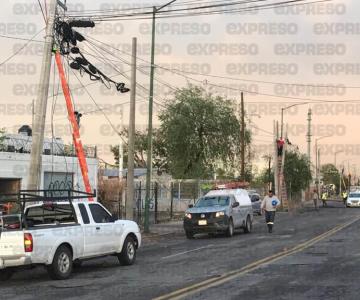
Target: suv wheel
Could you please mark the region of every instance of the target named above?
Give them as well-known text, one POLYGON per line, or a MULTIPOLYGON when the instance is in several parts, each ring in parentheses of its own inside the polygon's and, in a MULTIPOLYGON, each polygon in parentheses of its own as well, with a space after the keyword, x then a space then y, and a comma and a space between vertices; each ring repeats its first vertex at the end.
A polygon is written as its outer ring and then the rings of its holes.
POLYGON ((246 233, 250 233, 252 229, 252 224, 250 216, 248 214, 246 221, 245 227, 244 228, 244 232, 246 233))
POLYGON ((14 270, 12 269, 4 269, 0 271, 0 281, 4 281, 9 280, 12 276, 14 272, 14 270))
POLYGON ((51 278, 57 280, 61 280, 68 279, 70 276, 72 272, 73 266, 73 262, 71 250, 66 246, 63 245, 58 248, 54 256, 52 264, 48 265, 47 268, 48 273, 51 278))
POLYGON ((228 237, 232 237, 234 233, 234 225, 232 219, 229 220, 229 225, 227 231, 226 230, 226 234, 228 237))
POLYGON ((136 259, 136 245, 133 238, 130 236, 128 236, 125 240, 121 253, 117 254, 118 259, 121 265, 133 265, 136 259))

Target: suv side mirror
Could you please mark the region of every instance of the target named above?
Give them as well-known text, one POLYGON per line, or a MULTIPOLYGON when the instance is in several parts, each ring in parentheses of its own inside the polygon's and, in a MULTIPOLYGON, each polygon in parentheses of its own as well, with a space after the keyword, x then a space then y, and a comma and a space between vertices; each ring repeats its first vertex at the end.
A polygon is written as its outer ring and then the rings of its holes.
POLYGON ((193 204, 189 204, 188 207, 188 208, 192 208, 193 206, 193 204))
POLYGON ((233 209, 234 208, 239 206, 239 202, 234 202, 232 205, 233 209))

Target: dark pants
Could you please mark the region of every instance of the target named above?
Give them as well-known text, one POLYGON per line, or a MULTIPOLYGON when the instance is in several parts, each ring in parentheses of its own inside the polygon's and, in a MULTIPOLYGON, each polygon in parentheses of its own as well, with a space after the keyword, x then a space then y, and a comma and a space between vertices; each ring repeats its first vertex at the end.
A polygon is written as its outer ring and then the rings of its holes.
POLYGON ((275 215, 275 211, 265 211, 265 219, 268 227, 268 231, 271 232, 272 232, 272 230, 274 223, 275 215))

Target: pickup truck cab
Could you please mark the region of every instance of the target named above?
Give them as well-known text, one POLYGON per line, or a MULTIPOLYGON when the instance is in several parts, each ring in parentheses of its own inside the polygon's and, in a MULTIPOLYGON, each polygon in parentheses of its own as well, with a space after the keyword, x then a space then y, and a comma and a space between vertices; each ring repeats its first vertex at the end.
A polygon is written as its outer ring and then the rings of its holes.
POLYGON ((134 221, 117 220, 110 214, 108 210, 99 203, 85 201, 81 202, 68 201, 70 202, 54 202, 29 205, 18 215, 6 215, 0 216, 0 280, 7 280, 19 267, 27 265, 44 265, 52 279, 66 279, 71 275, 73 266, 80 265, 82 261, 100 256, 111 255, 117 256, 120 263, 124 265, 130 265, 135 262, 137 249, 141 246, 141 234, 138 226, 134 221))
POLYGON ((185 212, 184 221, 184 228, 187 238, 192 239, 196 233, 207 233, 212 234, 220 232, 225 233, 229 237, 233 236, 235 229, 242 228, 245 233, 250 233, 252 229, 253 216, 253 212, 250 198, 246 190, 240 189, 225 189, 223 190, 214 190, 209 192, 204 196, 198 199, 194 206, 189 207, 185 212))

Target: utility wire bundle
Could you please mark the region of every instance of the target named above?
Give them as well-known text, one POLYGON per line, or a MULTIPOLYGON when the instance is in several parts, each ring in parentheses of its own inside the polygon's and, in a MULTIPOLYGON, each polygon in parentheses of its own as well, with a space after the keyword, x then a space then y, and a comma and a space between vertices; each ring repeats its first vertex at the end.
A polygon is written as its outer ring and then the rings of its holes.
POLYGON ((75 27, 80 28, 94 27, 95 25, 94 21, 84 20, 75 20, 63 21, 59 19, 55 22, 55 40, 59 47, 61 54, 71 59, 73 61, 69 64, 71 68, 79 71, 82 76, 85 73, 89 75, 90 80, 95 81, 101 81, 106 87, 110 89, 113 83, 115 87, 120 93, 125 93, 130 91, 130 89, 125 87, 125 83, 121 82, 116 82, 107 76, 87 60, 85 56, 81 52, 78 46, 78 42, 82 42, 86 40, 84 36, 77 31, 73 29, 75 27), (75 54, 75 57, 71 56, 75 54))

